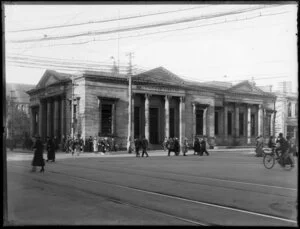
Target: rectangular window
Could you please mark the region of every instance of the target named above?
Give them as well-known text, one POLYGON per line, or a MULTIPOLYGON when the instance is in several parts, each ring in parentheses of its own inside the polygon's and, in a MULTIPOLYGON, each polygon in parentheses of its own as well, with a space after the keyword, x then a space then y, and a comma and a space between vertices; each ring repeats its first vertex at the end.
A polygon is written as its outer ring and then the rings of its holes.
POLYGON ((251 136, 255 136, 255 115, 253 114, 251 114, 251 136))
POLYGON ((102 134, 111 134, 112 132, 112 104, 103 104, 102 107, 102 115, 101 126, 101 130, 102 134))
POLYGON ((295 117, 299 116, 298 115, 298 103, 296 103, 295 106, 295 117))
POLYGON ((242 136, 244 135, 244 113, 239 113, 239 135, 242 136))
POLYGON ((218 135, 219 133, 219 118, 218 114, 220 113, 216 112, 215 113, 215 124, 214 128, 215 132, 215 135, 218 135))
POLYGON ((139 138, 140 134, 140 107, 134 107, 134 138, 139 138))
POLYGON ((296 127, 292 126, 287 126, 287 136, 294 137, 294 128, 296 127))
POLYGON ((227 118, 228 128, 228 135, 232 135, 232 112, 228 112, 227 118))
POLYGON ((201 109, 196 109, 196 135, 203 135, 203 110, 201 109))
POLYGON ((292 115, 292 106, 291 108, 292 105, 290 101, 288 104, 288 117, 291 117, 292 115))

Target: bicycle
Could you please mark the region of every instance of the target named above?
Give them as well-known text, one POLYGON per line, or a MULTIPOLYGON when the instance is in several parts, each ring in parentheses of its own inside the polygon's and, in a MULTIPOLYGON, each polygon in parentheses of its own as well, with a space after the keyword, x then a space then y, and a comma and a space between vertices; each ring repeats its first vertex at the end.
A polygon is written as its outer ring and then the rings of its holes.
POLYGON ((270 169, 274 167, 276 160, 279 165, 282 165, 280 166, 287 170, 291 170, 293 168, 292 166, 292 162, 291 162, 289 157, 283 159, 281 155, 279 158, 276 158, 276 154, 275 152, 276 148, 272 148, 270 153, 270 149, 264 149, 264 153, 263 162, 265 168, 270 169))

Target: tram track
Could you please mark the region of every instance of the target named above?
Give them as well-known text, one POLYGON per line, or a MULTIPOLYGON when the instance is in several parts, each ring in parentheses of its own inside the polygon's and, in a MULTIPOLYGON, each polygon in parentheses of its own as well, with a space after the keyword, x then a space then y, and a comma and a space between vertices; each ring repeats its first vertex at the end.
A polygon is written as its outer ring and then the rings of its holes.
MULTIPOLYGON (((176 219, 185 222, 200 226, 211 226, 214 224, 209 224, 201 221, 195 220, 190 219, 171 214, 155 209, 149 208, 150 207, 145 207, 131 203, 127 201, 123 201, 119 198, 114 198, 108 195, 99 194, 99 193, 77 187, 76 190, 91 195, 103 198, 108 201, 119 204, 131 207, 140 211, 153 213, 176 219)), ((70 189, 74 189, 75 188, 70 185, 64 184, 59 184, 53 181, 45 180, 40 177, 36 178, 34 176, 33 180, 44 185, 54 185, 59 188, 63 188, 62 187, 70 189)), ((61 175, 63 174, 62 173, 52 172, 50 170, 50 173, 55 173, 61 175)), ((30 168, 31 167, 21 166, 17 165, 17 166, 22 167, 30 168)), ((22 175, 14 171, 13 173, 20 175, 22 175)), ((24 174, 31 177, 33 176, 29 174, 28 174, 24 174)), ((86 179, 85 179, 85 181, 90 181, 86 179)), ((71 177, 75 178, 75 176, 71 177)))
MULTIPOLYGON (((76 180, 80 180, 86 182, 90 182, 96 184, 104 184, 119 188, 124 190, 125 189, 127 190, 145 194, 158 197, 162 197, 174 201, 184 202, 186 204, 195 204, 199 206, 204 206, 210 208, 213 212, 218 211, 225 211, 227 215, 229 211, 231 215, 232 214, 236 214, 238 216, 242 215, 242 218, 250 216, 256 218, 260 219, 264 219, 268 221, 273 220, 277 222, 286 223, 290 225, 297 225, 297 221, 290 219, 268 214, 264 214, 257 212, 247 210, 238 208, 230 207, 224 205, 195 200, 175 195, 171 194, 163 193, 164 192, 151 191, 127 185, 122 185, 112 182, 90 179, 80 176, 71 175, 67 173, 60 172, 54 171, 47 171, 47 172, 71 178, 76 180)), ((138 208, 147 209, 151 211, 161 212, 163 214, 170 215, 171 218, 172 214, 167 213, 156 209, 152 209, 144 206, 140 206, 126 201, 114 198, 109 196, 105 198, 109 198, 114 201, 118 201, 121 203, 130 205, 135 206, 138 208)), ((207 224, 193 220, 180 217, 173 215, 175 217, 181 218, 181 220, 192 223, 200 225, 207 225, 207 224)), ((15 166, 26 168, 31 168, 27 166, 12 164, 15 166)))
MULTIPOLYGON (((224 182, 237 184, 250 185, 269 188, 274 189, 281 189, 289 191, 297 191, 297 189, 277 186, 271 185, 267 185, 255 183, 238 181, 226 179, 221 179, 217 178, 200 176, 192 174, 180 173, 173 172, 162 170, 158 171, 166 174, 177 175, 190 177, 194 177, 207 180, 219 181, 224 182)), ((207 185, 199 182, 189 181, 183 179, 165 178, 157 176, 154 176, 146 174, 140 174, 132 172, 122 171, 116 171, 115 169, 119 169, 121 167, 114 166, 115 170, 104 168, 97 168, 86 166, 81 165, 79 166, 77 163, 76 167, 81 167, 82 168, 100 171, 104 171, 108 172, 124 174, 140 176, 158 179, 165 180, 169 180, 177 182, 182 182, 186 183, 202 185, 207 185)), ((127 167, 122 167, 122 169, 131 170, 138 170, 142 172, 146 171, 141 169, 136 168, 132 169, 127 167)), ((62 162, 58 163, 61 165, 73 167, 74 166, 73 164, 65 163, 60 163, 62 162)), ((239 188, 236 187, 233 189, 245 191, 247 189, 239 188)), ((224 186, 214 184, 215 187, 220 187, 224 188, 224 186)), ((258 193, 262 193, 265 194, 265 192, 262 192, 257 190, 254 192, 258 193)), ((281 196, 289 196, 285 195, 276 194, 276 195, 281 196)), ((156 173, 157 171, 150 171, 156 173)), ((229 188, 231 187, 227 187, 225 188, 229 188)), ((109 166, 112 167, 112 165, 109 166)))

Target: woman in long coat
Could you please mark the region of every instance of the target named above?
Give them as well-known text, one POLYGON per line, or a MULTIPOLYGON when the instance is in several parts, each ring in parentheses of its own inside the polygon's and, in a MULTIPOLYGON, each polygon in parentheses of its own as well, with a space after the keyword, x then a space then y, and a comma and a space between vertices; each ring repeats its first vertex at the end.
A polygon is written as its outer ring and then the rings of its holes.
POLYGON ((200 150, 201 152, 200 146, 200 142, 199 138, 195 138, 194 147, 194 151, 195 153, 193 154, 198 154, 200 157, 200 150))
POLYGON ((40 141, 40 137, 36 137, 36 140, 33 146, 34 154, 33 160, 32 163, 32 171, 35 172, 36 170, 36 166, 41 166, 41 168, 40 172, 44 172, 44 168, 45 164, 43 156, 43 144, 41 140, 40 141))
POLYGON ((55 160, 55 146, 54 142, 52 138, 48 138, 47 141, 47 163, 50 160, 52 160, 53 163, 55 160))

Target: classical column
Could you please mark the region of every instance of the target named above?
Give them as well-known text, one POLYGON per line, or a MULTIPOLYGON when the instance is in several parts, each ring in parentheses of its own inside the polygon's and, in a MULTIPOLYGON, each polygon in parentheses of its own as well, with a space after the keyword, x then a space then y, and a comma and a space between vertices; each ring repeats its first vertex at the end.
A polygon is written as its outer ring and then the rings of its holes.
POLYGON ((65 127, 65 99, 63 98, 61 98, 61 110, 60 108, 61 114, 61 121, 60 126, 61 124, 61 137, 64 135, 66 138, 65 127))
POLYGON ((112 105, 112 135, 115 135, 115 130, 116 128, 115 129, 116 121, 115 123, 116 117, 116 106, 114 102, 112 105))
POLYGON ((35 122, 35 116, 36 116, 34 111, 32 107, 30 109, 30 118, 31 116, 30 121, 30 135, 33 136, 34 136, 35 132, 35 124, 34 126, 35 122))
POLYGON ((270 135, 273 136, 274 136, 274 121, 273 123, 274 116, 274 112, 271 113, 270 123, 267 125, 270 125, 270 133, 271 131, 270 135))
POLYGON ((66 135, 71 136, 71 100, 66 98, 65 101, 65 107, 66 111, 65 116, 65 129, 66 127, 65 131, 66 135))
POLYGON ((59 122, 58 124, 59 118, 59 103, 58 98, 55 98, 54 103, 54 131, 53 135, 57 137, 58 137, 59 133, 58 130, 59 132, 59 122))
POLYGON ((192 126, 193 130, 192 129, 193 133, 192 131, 193 134, 193 144, 195 139, 196 133, 196 104, 194 103, 192 103, 192 118, 193 128, 192 126))
POLYGON ((184 133, 184 120, 183 118, 185 109, 184 98, 185 97, 180 97, 179 110, 179 139, 180 145, 181 147, 183 143, 184 133))
POLYGON ((262 135, 263 131, 262 130, 263 127, 262 122, 264 115, 265 112, 263 112, 263 109, 261 104, 259 104, 258 107, 258 136, 262 135))
POLYGON ((102 105, 101 100, 102 99, 98 98, 98 104, 99 114, 98 133, 102 133, 102 105))
POLYGON ((238 139, 239 135, 239 104, 237 103, 235 103, 235 137, 237 137, 238 139))
POLYGON ((166 95, 165 98, 165 137, 169 138, 170 129, 169 116, 169 100, 170 96, 166 95))
POLYGON ((247 104, 247 144, 251 144, 251 108, 250 104, 247 104))
POLYGON ((149 132, 149 100, 150 96, 149 94, 145 94, 145 138, 149 141, 150 141, 149 136, 150 135, 149 132))
POLYGON ((226 103, 224 103, 224 116, 223 114, 224 120, 224 138, 225 142, 227 140, 228 132, 228 108, 226 103))
POLYGON ((44 112, 44 102, 40 101, 39 106, 39 120, 38 124, 39 130, 39 136, 42 138, 44 138, 43 130, 43 126, 44 112))
POLYGON ((207 109, 209 108, 205 108, 203 111, 203 135, 206 135, 207 133, 207 109))
POLYGON ((52 123, 51 121, 52 117, 51 112, 51 101, 49 98, 47 101, 47 137, 51 137, 51 127, 52 123))

